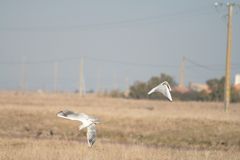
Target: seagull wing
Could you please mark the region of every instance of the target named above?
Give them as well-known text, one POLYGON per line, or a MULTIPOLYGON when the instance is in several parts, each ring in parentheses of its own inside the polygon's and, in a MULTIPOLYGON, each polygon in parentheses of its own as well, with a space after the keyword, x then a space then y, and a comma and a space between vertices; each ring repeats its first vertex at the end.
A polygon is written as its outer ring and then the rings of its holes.
POLYGON ((171 101, 172 101, 172 99, 170 91, 170 86, 167 85, 169 84, 163 83, 160 84, 152 89, 148 92, 148 95, 152 94, 154 92, 160 92, 165 96, 171 101))
POLYGON ((96 125, 93 123, 87 127, 87 136, 88 146, 91 147, 93 147, 91 146, 95 143, 96 139, 96 125))
POLYGON ((80 114, 87 120, 91 121, 93 123, 100 123, 99 119, 96 118, 92 116, 87 115, 83 113, 80 114))
POLYGON ((169 83, 166 81, 165 81, 160 84, 165 85, 168 87, 169 91, 171 91, 172 90, 169 83))
POLYGON ((148 95, 152 94, 154 92, 163 92, 165 89, 163 85, 161 84, 163 83, 160 84, 157 86, 151 89, 148 93, 148 95))
POLYGON ((155 87, 151 89, 148 93, 148 95, 152 94, 154 91, 155 93, 155 91, 157 87, 155 87))
POLYGON ((86 115, 82 113, 77 113, 67 110, 63 111, 61 111, 57 113, 57 116, 63 118, 71 120, 75 120, 83 122, 86 118, 87 115, 86 115))
POLYGON ((163 87, 161 89, 161 93, 165 96, 171 101, 172 101, 172 97, 169 89, 167 85, 163 85, 163 87))

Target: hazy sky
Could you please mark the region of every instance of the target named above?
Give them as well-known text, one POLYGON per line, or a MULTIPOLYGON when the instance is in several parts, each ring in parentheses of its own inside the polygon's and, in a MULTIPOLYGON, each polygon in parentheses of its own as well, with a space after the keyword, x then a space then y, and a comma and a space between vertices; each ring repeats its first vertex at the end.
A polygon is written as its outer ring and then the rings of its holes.
MULTIPOLYGON (((73 91, 79 88, 79 73, 80 59, 84 56, 84 77, 86 89, 110 89, 117 88, 124 89, 138 80, 146 81, 153 76, 157 76, 163 73, 170 74, 178 83, 179 79, 179 67, 183 56, 187 57, 185 72, 185 84, 192 82, 203 83, 210 78, 219 78, 225 74, 225 65, 227 26, 226 7, 214 8, 214 0, 123 0, 118 1, 110 0, 20 0, 0 0, 0 89, 19 89, 23 73, 23 67, 22 62, 26 62, 25 69, 26 84, 28 89, 54 89, 54 64, 57 64, 57 89, 73 91)), ((235 6, 233 20, 232 79, 236 73, 240 73, 240 9, 235 6)), ((225 3, 228 1, 219 1, 225 3)), ((239 3, 240 1, 233 1, 239 3)))

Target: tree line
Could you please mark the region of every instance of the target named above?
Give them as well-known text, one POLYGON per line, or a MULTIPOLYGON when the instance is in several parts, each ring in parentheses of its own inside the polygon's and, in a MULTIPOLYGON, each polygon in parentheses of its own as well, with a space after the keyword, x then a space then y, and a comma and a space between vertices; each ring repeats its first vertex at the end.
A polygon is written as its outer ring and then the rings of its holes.
MULTIPOLYGON (((147 94, 149 90, 161 83, 161 82, 166 81, 168 82, 173 90, 172 91, 171 93, 174 100, 193 101, 223 101, 224 99, 224 89, 225 77, 223 77, 219 79, 216 78, 207 80, 206 82, 209 91, 203 90, 199 92, 190 89, 186 92, 178 92, 180 91, 174 89, 178 86, 178 85, 174 79, 169 75, 163 73, 159 75, 161 76, 154 76, 150 78, 147 82, 137 81, 132 85, 129 87, 129 91, 127 95, 123 95, 125 94, 116 90, 115 90, 110 93, 111 96, 116 97, 122 97, 138 99, 166 99, 162 94, 158 93, 153 94, 149 95, 147 94)), ((240 102, 240 91, 233 88, 233 85, 231 88, 231 102, 240 102)))

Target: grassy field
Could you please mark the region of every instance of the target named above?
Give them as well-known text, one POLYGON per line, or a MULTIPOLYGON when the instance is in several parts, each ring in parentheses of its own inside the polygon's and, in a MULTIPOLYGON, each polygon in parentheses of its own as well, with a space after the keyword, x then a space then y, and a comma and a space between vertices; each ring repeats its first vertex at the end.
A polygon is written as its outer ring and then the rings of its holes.
POLYGON ((149 160, 157 159, 166 160, 200 160, 204 159, 219 160, 224 160, 228 159, 235 160, 240 160, 240 104, 231 104, 228 113, 223 112, 223 103, 189 102, 178 102, 139 100, 118 99, 103 97, 97 97, 93 95, 82 97, 76 94, 68 94, 32 93, 0 92, 0 160, 17 160, 21 159, 28 160, 71 160, 84 159, 97 160, 101 159, 110 160, 114 159, 125 160, 149 160), (97 126, 97 140, 92 148, 87 148, 86 135, 86 131, 80 132, 78 130, 79 122, 70 121, 56 117, 56 112, 67 109, 79 112, 83 112, 98 117, 102 123, 97 126))

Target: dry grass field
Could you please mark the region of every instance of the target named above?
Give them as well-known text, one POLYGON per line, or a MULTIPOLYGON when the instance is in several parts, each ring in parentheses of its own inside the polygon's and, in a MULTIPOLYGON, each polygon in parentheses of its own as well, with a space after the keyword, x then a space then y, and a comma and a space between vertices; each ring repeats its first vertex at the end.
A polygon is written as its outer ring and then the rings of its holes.
POLYGON ((120 160, 197 160, 240 160, 240 104, 231 104, 228 113, 223 112, 223 103, 189 102, 177 102, 141 100, 135 100, 101 97, 97 97, 93 95, 82 97, 76 94, 58 93, 60 94, 40 93, 30 93, 0 92, 0 159, 5 160, 111 160, 115 159, 120 160), (98 117, 102 123, 97 126, 97 140, 92 148, 87 148, 86 135, 86 131, 78 132, 78 122, 70 121, 56 117, 56 112, 67 109, 79 112, 83 112, 98 117))

